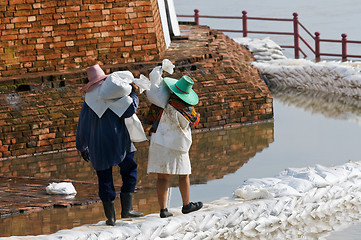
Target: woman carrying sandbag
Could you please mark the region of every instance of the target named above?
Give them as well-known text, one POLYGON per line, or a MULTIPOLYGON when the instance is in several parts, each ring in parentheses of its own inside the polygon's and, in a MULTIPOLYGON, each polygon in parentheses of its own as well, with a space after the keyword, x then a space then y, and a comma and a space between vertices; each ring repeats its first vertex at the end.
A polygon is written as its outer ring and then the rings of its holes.
MULTIPOLYGON (((145 121, 152 124, 148 161, 147 173, 157 173, 157 190, 158 200, 160 207, 160 217, 165 218, 173 215, 167 208, 166 204, 170 177, 172 175, 178 175, 179 179, 179 187, 183 203, 182 212, 184 214, 199 210, 203 206, 202 202, 190 202, 190 183, 189 176, 191 173, 191 167, 189 155, 189 150, 192 143, 191 128, 197 125, 199 121, 199 115, 195 110, 193 106, 197 104, 199 100, 197 95, 192 88, 194 82, 189 76, 184 76, 178 80, 171 78, 164 78, 164 82, 170 92, 170 96, 164 108, 152 104, 149 111, 145 117, 145 121)), ((152 94, 147 91, 147 96, 152 94)))

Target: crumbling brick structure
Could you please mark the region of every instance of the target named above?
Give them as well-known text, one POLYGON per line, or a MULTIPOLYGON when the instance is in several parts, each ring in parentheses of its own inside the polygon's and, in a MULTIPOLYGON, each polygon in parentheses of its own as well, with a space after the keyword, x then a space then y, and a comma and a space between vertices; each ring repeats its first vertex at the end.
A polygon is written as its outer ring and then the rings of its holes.
MULTIPOLYGON (((226 36, 205 26, 181 25, 182 36, 173 39, 170 47, 166 49, 156 0, 139 1, 135 0, 78 0, 56 1, 34 0, 0 0, 0 149, 0 166, 11 166, 9 161, 13 158, 26 158, 45 153, 54 153, 74 150, 77 122, 84 95, 79 89, 87 82, 86 68, 98 62, 106 73, 122 70, 130 70, 137 78, 141 73, 146 75, 166 57, 176 65, 175 73, 170 77, 179 78, 186 73, 195 81, 194 88, 201 100, 197 108, 202 117, 198 129, 209 129, 239 126, 246 123, 253 123, 273 118, 273 106, 271 94, 255 68, 250 63, 254 58, 249 51, 226 36)), ((149 104, 141 94, 141 103, 137 113, 141 117, 149 104)))

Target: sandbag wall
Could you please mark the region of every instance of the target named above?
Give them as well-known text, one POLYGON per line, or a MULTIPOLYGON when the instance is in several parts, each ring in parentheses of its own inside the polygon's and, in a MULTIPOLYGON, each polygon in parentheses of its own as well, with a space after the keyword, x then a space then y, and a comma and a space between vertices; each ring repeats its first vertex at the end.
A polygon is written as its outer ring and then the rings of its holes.
MULTIPOLYGON (((311 167, 287 169, 276 176, 271 178, 251 179, 244 182, 240 188, 235 191, 238 197, 243 196, 240 190, 252 186, 257 190, 261 189, 269 192, 269 196, 264 199, 251 198, 247 200, 241 199, 225 199, 206 204, 203 209, 186 215, 182 214, 166 219, 159 219, 158 214, 151 214, 140 220, 124 220, 113 228, 104 228, 104 221, 97 224, 81 226, 68 230, 63 230, 47 236, 36 236, 40 239, 54 239, 65 238, 71 240, 86 238, 117 239, 228 239, 297 239, 301 236, 307 239, 323 239, 332 232, 349 226, 361 219, 361 196, 360 192, 361 162, 350 162, 340 166, 328 167, 318 165, 311 167)), ((181 212, 179 208, 172 209, 175 213, 181 212)))

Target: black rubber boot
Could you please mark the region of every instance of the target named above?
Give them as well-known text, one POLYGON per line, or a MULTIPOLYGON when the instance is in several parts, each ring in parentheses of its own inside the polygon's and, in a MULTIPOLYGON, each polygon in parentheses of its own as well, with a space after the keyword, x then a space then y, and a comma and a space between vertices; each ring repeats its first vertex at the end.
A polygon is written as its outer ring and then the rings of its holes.
POLYGON ((114 226, 116 221, 115 214, 114 201, 109 201, 111 202, 103 202, 103 204, 105 215, 107 219, 106 221, 106 225, 109 225, 114 226))
POLYGON ((143 213, 139 213, 133 210, 133 193, 120 193, 121 205, 122 210, 121 213, 121 217, 124 218, 135 217, 139 217, 143 216, 143 213))

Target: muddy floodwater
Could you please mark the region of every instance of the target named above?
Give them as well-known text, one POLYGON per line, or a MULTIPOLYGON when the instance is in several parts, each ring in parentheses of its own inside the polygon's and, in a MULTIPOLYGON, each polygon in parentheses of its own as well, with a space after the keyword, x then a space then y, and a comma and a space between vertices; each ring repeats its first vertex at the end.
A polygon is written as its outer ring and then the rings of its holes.
MULTIPOLYGON (((273 89, 272 93, 274 97, 274 121, 228 129, 221 129, 193 134, 193 144, 190 154, 192 163, 191 188, 191 200, 209 202, 226 197, 231 197, 234 190, 245 180, 249 178, 258 178, 271 177, 289 167, 305 167, 320 164, 326 166, 340 165, 348 161, 360 161, 361 151, 361 107, 356 99, 334 96, 313 92, 302 92, 295 90, 273 89)), ((12 167, 8 171, 16 176, 26 176, 38 179, 69 179, 73 180, 78 191, 76 198, 81 199, 92 198, 94 203, 66 208, 62 207, 54 207, 36 212, 22 213, 15 216, 9 216, 0 219, 0 236, 12 236, 50 234, 62 229, 67 229, 86 224, 95 223, 104 220, 102 205, 97 198, 96 176, 89 164, 80 159, 75 150, 74 152, 51 154, 37 158, 9 159, 12 167), (44 169, 54 169, 51 171, 44 171, 44 169), (88 185, 79 185, 80 182, 88 185)), ((148 143, 137 144, 138 150, 136 154, 138 165, 138 188, 134 201, 136 209, 146 214, 158 212, 158 208, 155 185, 155 176, 146 174, 148 143)), ((175 177, 172 182, 169 200, 169 207, 177 207, 181 205, 181 200, 175 177)), ((350 231, 330 233, 330 239, 337 239, 340 234, 348 239, 361 234, 353 225, 350 231)), ((121 183, 115 167, 114 174, 117 178, 118 190, 121 183)), ((120 215, 119 199, 116 200, 117 215, 120 215)))

